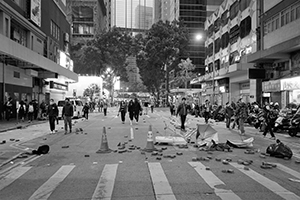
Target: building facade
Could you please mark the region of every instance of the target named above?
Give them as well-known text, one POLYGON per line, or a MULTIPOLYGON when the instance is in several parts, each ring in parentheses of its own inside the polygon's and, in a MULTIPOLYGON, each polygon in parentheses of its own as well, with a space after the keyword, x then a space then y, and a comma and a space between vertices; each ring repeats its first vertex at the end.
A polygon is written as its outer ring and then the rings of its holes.
POLYGON ((145 6, 139 5, 135 8, 135 19, 136 17, 135 23, 135 27, 138 27, 136 28, 146 30, 150 29, 153 23, 153 9, 154 8, 145 6))
POLYGON ((259 97, 258 93, 259 81, 254 79, 249 80, 248 73, 249 68, 253 68, 254 64, 247 61, 246 56, 257 51, 257 37, 256 28, 258 27, 257 10, 257 2, 254 0, 239 1, 235 0, 228 0, 223 2, 219 8, 205 21, 205 29, 207 33, 207 37, 205 44, 207 51, 205 62, 205 75, 199 76, 198 81, 202 82, 202 104, 206 99, 224 106, 226 102, 236 101, 240 98, 243 98, 245 102, 251 102, 256 101, 259 97))
POLYGON ((57 38, 62 38, 68 32, 67 27, 69 26, 62 21, 65 19, 62 8, 65 2, 60 0, 53 1, 49 2, 44 0, 18 1, 6 0, 0 0, 0 113, 3 114, 3 105, 10 96, 12 98, 15 106, 21 101, 27 99, 28 102, 35 99, 41 102, 46 100, 51 97, 50 93, 46 91, 49 83, 46 79, 51 78, 56 80, 59 76, 64 77, 65 81, 64 86, 69 82, 78 81, 78 76, 70 68, 64 67, 57 63, 60 61, 55 56, 56 50, 64 50, 64 40, 57 40, 57 38), (56 23, 55 35, 56 39, 50 34, 51 24, 45 24, 44 17, 44 6, 51 6, 46 8, 54 13, 49 19, 56 23), (56 44, 56 48, 53 47, 53 51, 49 48, 48 41, 50 37, 56 44))
POLYGON ((261 17, 260 25, 258 30, 260 37, 258 37, 258 51, 248 56, 248 62, 252 62, 258 67, 265 69, 266 75, 262 83, 262 102, 278 102, 283 107, 290 103, 300 103, 300 35, 300 2, 296 0, 282 1, 284 0, 267 0, 261 1, 257 1, 261 11, 259 14, 261 17))

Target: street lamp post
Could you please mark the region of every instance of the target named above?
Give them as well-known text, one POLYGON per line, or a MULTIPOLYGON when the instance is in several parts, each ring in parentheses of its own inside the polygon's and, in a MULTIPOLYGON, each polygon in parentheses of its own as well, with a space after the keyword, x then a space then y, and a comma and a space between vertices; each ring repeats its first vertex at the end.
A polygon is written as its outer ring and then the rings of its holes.
POLYGON ((213 105, 215 102, 215 33, 213 36, 213 67, 212 80, 213 88, 212 99, 213 103, 212 101, 213 105))

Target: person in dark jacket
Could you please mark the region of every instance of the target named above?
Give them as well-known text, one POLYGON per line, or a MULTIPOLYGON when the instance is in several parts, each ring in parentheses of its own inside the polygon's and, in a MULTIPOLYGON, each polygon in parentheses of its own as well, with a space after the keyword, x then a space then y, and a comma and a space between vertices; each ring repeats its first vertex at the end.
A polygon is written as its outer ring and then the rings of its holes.
POLYGON ((272 115, 273 115, 273 111, 271 109, 269 105, 268 105, 264 107, 264 117, 266 126, 263 134, 264 138, 266 136, 268 131, 269 131, 271 135, 271 136, 270 140, 271 139, 275 140, 276 138, 273 132, 273 127, 274 121, 272 115))
POLYGON ((126 105, 125 101, 121 101, 120 104, 118 116, 120 112, 121 114, 121 120, 124 125, 125 121, 125 118, 127 110, 127 103, 126 105))
POLYGON ((226 127, 229 128, 230 128, 231 119, 234 114, 234 111, 229 102, 226 103, 225 111, 226 127))
POLYGON ((186 103, 186 99, 184 96, 182 99, 182 103, 178 106, 176 115, 177 117, 179 113, 181 120, 181 129, 184 130, 185 130, 185 124, 184 126, 188 112, 189 107, 188 106, 186 103))
POLYGON ((51 134, 55 133, 55 123, 56 119, 58 116, 58 108, 53 99, 50 99, 50 105, 48 107, 47 112, 49 120, 51 134))
POLYGON ((139 115, 142 114, 142 107, 138 99, 136 97, 133 102, 132 108, 133 114, 134 119, 135 117, 136 123, 138 123, 139 119, 139 115))
POLYGON ((85 103, 85 104, 82 110, 84 114, 84 116, 88 121, 88 116, 90 108, 91 107, 87 104, 89 103, 85 103))
POLYGON ((205 120, 205 123, 208 124, 208 120, 209 120, 211 114, 212 106, 210 104, 209 100, 206 100, 204 105, 203 108, 204 112, 203 110, 203 116, 205 120))
POLYGON ((72 123, 73 109, 73 105, 70 104, 69 98, 66 98, 64 107, 63 107, 62 111, 62 115, 64 119, 65 133, 66 135, 68 132, 68 125, 69 127, 69 131, 71 134, 72 130, 72 123))
POLYGON ((130 121, 130 125, 132 125, 133 120, 134 116, 133 105, 134 104, 133 100, 130 100, 128 104, 128 109, 130 121))

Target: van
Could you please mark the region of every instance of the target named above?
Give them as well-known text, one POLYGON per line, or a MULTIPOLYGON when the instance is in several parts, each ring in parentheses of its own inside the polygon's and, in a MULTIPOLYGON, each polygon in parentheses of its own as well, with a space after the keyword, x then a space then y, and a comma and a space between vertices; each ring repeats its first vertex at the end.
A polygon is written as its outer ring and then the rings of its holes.
MULTIPOLYGON (((81 100, 75 99, 70 99, 71 106, 72 104, 73 106, 73 112, 74 110, 73 118, 79 118, 83 116, 82 108, 83 110, 83 104, 81 100)), ((60 120, 62 116, 62 111, 63 107, 65 104, 65 100, 59 100, 57 105, 58 107, 59 112, 58 116, 60 120)))

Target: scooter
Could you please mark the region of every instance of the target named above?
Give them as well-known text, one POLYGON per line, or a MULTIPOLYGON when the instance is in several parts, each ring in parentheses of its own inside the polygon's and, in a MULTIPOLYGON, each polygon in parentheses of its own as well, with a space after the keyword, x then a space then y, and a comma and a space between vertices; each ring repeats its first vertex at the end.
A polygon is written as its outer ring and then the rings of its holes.
POLYGON ((291 124, 290 123, 291 120, 294 114, 291 113, 293 112, 289 112, 285 113, 280 112, 277 119, 276 119, 273 131, 276 132, 279 130, 289 130, 291 124))
POLYGON ((293 117, 292 118, 290 122, 291 126, 290 124, 289 130, 288 132, 291 137, 293 137, 297 135, 297 133, 300 133, 300 107, 298 107, 297 111, 293 117))

